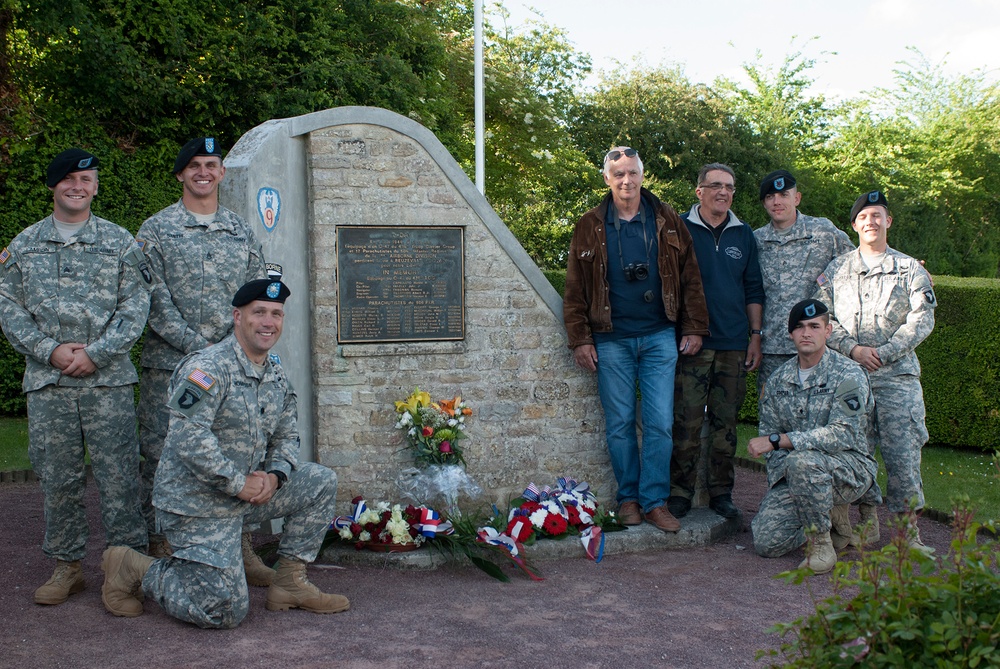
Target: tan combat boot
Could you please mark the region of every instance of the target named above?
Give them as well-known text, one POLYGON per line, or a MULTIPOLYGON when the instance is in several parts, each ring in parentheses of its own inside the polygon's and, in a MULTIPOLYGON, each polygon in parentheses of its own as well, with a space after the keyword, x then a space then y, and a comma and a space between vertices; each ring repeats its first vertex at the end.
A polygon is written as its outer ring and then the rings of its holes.
POLYGON ((70 595, 79 593, 85 589, 85 582, 83 576, 80 560, 70 562, 57 559, 57 564, 53 574, 48 581, 37 589, 34 594, 34 600, 36 604, 45 605, 57 605, 66 601, 70 595))
POLYGON ((282 557, 277 561, 275 577, 267 593, 266 608, 271 611, 286 611, 292 608, 301 608, 308 611, 323 614, 340 612, 349 609, 349 600, 341 595, 324 593, 307 580, 306 563, 282 557))
POLYGON ((852 529, 849 519, 849 505, 835 505, 832 509, 830 514, 831 524, 831 539, 835 550, 842 550, 849 544, 852 536, 852 529))
POLYGON ((164 536, 158 535, 150 535, 147 551, 147 555, 154 559, 159 559, 171 557, 173 553, 172 548, 169 542, 164 536))
POLYGON ((900 527, 904 527, 906 532, 906 542, 910 549, 915 550, 930 558, 935 552, 935 548, 926 545, 922 542, 917 524, 917 514, 904 512, 899 514, 900 527))
POLYGON ((101 570, 106 574, 102 589, 102 600, 108 612, 120 617, 137 617, 143 613, 141 584, 144 576, 154 559, 127 547, 115 546, 107 549, 102 556, 101 570))
POLYGON ((248 584, 252 586, 262 587, 266 587, 271 585, 274 579, 275 574, 274 570, 266 566, 254 550, 253 547, 250 533, 242 533, 242 553, 246 578, 248 584))
POLYGON ((798 569, 809 568, 816 574, 824 574, 830 572, 837 563, 837 555, 829 532, 821 534, 815 535, 806 546, 807 557, 798 565, 798 569))
POLYGON ((868 504, 859 504, 860 517, 860 521, 858 525, 853 528, 850 541, 850 545, 859 548, 875 543, 880 540, 880 531, 879 520, 876 506, 868 504))

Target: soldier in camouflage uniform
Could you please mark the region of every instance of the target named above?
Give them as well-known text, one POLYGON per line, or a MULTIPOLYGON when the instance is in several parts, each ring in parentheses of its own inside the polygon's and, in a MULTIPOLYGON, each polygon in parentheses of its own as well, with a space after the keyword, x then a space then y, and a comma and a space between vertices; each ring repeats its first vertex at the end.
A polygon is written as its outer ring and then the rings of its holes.
POLYGON ((859 235, 859 250, 835 259, 817 279, 816 297, 830 303, 834 327, 829 346, 849 356, 868 370, 876 403, 875 420, 878 441, 888 474, 887 504, 890 511, 900 515, 909 526, 908 536, 910 545, 918 550, 931 551, 920 540, 913 511, 922 509, 924 502, 920 465, 922 447, 928 439, 919 365, 915 349, 933 330, 936 301, 930 276, 916 260, 887 246, 887 231, 892 223, 886 199, 879 190, 859 196, 851 211, 852 226, 859 235))
POLYGON ((299 440, 296 423, 296 399, 277 357, 268 353, 280 337, 288 289, 282 282, 263 279, 247 283, 233 298, 234 333, 219 343, 183 358, 170 382, 170 425, 153 491, 158 523, 173 547, 172 556, 155 560, 123 546, 107 549, 101 565, 106 575, 101 600, 113 615, 135 617, 144 611, 139 589, 172 616, 205 628, 236 628, 248 612, 249 597, 241 558, 240 533, 246 519, 256 523, 279 517, 285 518, 276 573, 267 595, 267 610, 299 608, 319 613, 334 613, 350 607, 346 597, 322 593, 306 579, 306 564, 315 560, 334 513, 337 480, 335 472, 315 463, 297 463, 299 440))
POLYGON ((787 315, 794 304, 811 296, 815 289, 815 279, 835 257, 854 250, 848 235, 827 219, 805 215, 797 210, 803 195, 797 190, 795 176, 784 170, 778 170, 765 176, 760 185, 760 199, 771 221, 754 232, 759 248, 759 258, 766 298, 764 303, 762 347, 763 357, 757 373, 758 392, 774 370, 795 355, 795 347, 784 329, 787 315))
MULTIPOLYGON (((142 351, 139 416, 141 453, 145 460, 142 479, 143 509, 150 538, 149 554, 158 558, 169 554, 169 546, 155 527, 155 516, 151 500, 154 479, 168 425, 167 390, 170 377, 182 356, 222 340, 233 330, 228 299, 247 281, 265 276, 261 247, 250 226, 235 213, 219 205, 218 187, 225 174, 221 149, 213 138, 195 138, 183 146, 175 162, 174 174, 183 187, 182 199, 146 220, 136 235, 158 282, 152 294, 148 331, 142 351)), ((268 585, 270 571, 254 556, 249 575, 263 574, 254 585, 268 585)))
POLYGON ((44 491, 46 524, 43 552, 58 561, 53 577, 34 593, 36 604, 58 605, 85 587, 80 561, 84 556, 88 530, 84 504, 86 449, 100 493, 102 519, 108 542, 142 548, 146 543, 146 530, 140 514, 138 482, 139 459, 133 388, 138 376, 127 354, 142 332, 148 311, 152 278, 143 255, 128 231, 91 213, 91 203, 98 190, 98 158, 77 148, 58 155, 48 167, 47 184, 54 194, 53 214, 22 231, 0 254, 0 322, 11 345, 27 359, 22 387, 27 395, 30 459, 44 491))
POLYGON ((767 456, 768 489, 751 526, 756 553, 765 557, 780 557, 807 542, 807 532, 814 533, 806 558, 799 566, 821 574, 832 570, 838 559, 830 536, 832 507, 848 504, 860 498, 872 486, 878 465, 870 455, 867 438, 868 416, 874 405, 866 372, 857 364, 825 347, 833 328, 824 303, 810 299, 797 303, 789 313, 788 328, 798 355, 778 368, 762 391, 759 436, 751 439, 747 449, 753 457, 767 456))

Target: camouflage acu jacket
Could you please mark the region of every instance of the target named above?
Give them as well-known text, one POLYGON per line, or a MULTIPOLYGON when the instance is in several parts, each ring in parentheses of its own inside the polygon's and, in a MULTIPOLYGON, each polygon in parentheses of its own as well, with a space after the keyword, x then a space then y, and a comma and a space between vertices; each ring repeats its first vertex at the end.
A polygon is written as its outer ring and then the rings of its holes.
POLYGON ((257 373, 233 334, 220 342, 184 358, 172 376, 169 393, 170 423, 154 485, 153 503, 156 508, 182 515, 202 517, 224 517, 242 515, 248 503, 237 498, 250 472, 257 470, 290 472, 296 467, 299 444, 295 395, 276 356, 270 355, 262 375, 257 373))
POLYGON ((797 303, 812 296, 815 289, 815 280, 833 259, 855 249, 848 236, 827 219, 797 213, 796 220, 787 231, 778 231, 770 223, 754 231, 759 249, 759 261, 762 273, 766 298, 764 302, 762 352, 771 355, 795 355, 795 348, 787 333, 787 321, 790 310, 797 303))
POLYGON ((130 233, 120 226, 92 215, 81 229, 67 244, 56 229, 50 216, 22 231, 0 254, 0 321, 4 333, 14 348, 27 358, 22 390, 29 392, 50 385, 85 387, 118 386, 137 382, 137 373, 127 353, 142 333, 149 308, 152 277, 145 258, 130 233), (77 378, 64 375, 48 362, 57 345, 73 342, 86 344, 86 352, 98 369, 90 376, 77 378))
POLYGON ((246 281, 266 277, 261 246, 249 225, 235 213, 220 206, 213 222, 207 226, 201 225, 179 200, 146 220, 137 234, 137 241, 145 254, 157 283, 153 291, 149 317, 150 330, 145 340, 141 361, 143 367, 173 370, 184 355, 220 341, 232 331, 232 296, 246 281))

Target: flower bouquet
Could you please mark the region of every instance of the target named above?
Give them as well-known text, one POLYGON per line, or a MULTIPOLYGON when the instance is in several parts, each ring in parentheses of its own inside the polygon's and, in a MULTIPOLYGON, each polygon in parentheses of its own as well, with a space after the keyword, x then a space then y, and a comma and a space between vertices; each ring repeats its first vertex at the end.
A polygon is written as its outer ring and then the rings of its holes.
POLYGON ((333 519, 330 529, 337 532, 338 537, 344 541, 353 542, 358 550, 365 549, 392 552, 402 552, 419 548, 426 540, 452 533, 451 523, 442 520, 437 512, 424 506, 409 505, 403 508, 400 504, 391 505, 386 502, 379 502, 370 508, 362 497, 358 496, 352 500, 353 507, 351 516, 339 516, 333 519))
POLYGON ((604 544, 603 531, 615 531, 622 528, 613 512, 605 513, 599 509, 599 505, 588 484, 571 478, 558 478, 555 489, 545 486, 540 489, 532 482, 519 497, 513 501, 508 517, 508 524, 503 534, 520 543, 533 543, 536 537, 561 538, 572 535, 580 537, 588 557, 599 562, 602 557, 604 544))
POLYGON ((431 402, 430 394, 416 389, 405 401, 396 401, 395 406, 398 419, 395 427, 406 431, 406 438, 413 451, 418 465, 450 465, 465 464, 460 442, 465 436, 465 418, 472 414, 472 410, 457 396, 450 400, 431 402))

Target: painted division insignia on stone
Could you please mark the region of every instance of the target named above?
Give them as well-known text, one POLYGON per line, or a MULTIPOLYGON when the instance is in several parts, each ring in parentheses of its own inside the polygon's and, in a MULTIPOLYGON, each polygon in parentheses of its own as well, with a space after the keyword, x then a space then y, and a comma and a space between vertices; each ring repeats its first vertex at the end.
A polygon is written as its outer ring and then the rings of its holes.
POLYGON ((9 252, 8 248, 4 247, 2 251, 0 251, 0 264, 5 264, 7 260, 11 257, 11 253, 9 252))
POLYGON ((785 185, 785 181, 784 176, 775 180, 773 184, 775 189, 778 191, 782 191, 785 185))
POLYGON ((266 293, 268 297, 273 299, 278 297, 280 293, 280 283, 274 282, 267 286, 266 293))
POLYGON ((215 385, 216 381, 213 377, 199 369, 196 368, 192 373, 188 375, 187 379, 206 391, 211 389, 215 385))
POLYGON ((267 232, 272 232, 278 224, 281 212, 281 196, 277 189, 269 187, 261 187, 257 193, 258 211, 262 224, 267 232))

